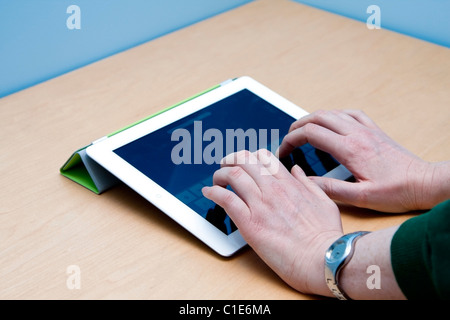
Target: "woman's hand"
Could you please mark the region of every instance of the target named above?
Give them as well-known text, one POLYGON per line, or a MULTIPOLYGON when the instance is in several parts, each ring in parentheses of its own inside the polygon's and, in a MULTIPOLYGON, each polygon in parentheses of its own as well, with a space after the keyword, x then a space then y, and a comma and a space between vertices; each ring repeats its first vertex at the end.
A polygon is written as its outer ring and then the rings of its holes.
POLYGON ((315 147, 332 155, 354 175, 356 183, 321 177, 310 177, 310 179, 319 185, 332 199, 353 205, 388 212, 402 212, 430 208, 448 197, 448 187, 440 193, 436 188, 443 187, 437 181, 437 172, 446 173, 447 178, 442 183, 447 186, 449 182, 449 165, 445 163, 432 164, 422 160, 399 145, 390 138, 366 115, 362 111, 352 110, 342 111, 319 111, 306 116, 293 123, 288 134, 284 138, 277 153, 280 158, 287 155, 296 147, 308 142, 315 147))
POLYGON ((308 179, 298 166, 294 166, 290 174, 273 154, 266 150, 260 150, 254 153, 243 151, 227 156, 222 162, 222 166, 213 176, 214 186, 202 189, 204 196, 222 206, 239 229, 242 236, 255 251, 284 281, 301 292, 332 296, 324 281, 324 255, 326 250, 342 233, 340 214, 336 205, 315 183, 308 179), (234 192, 225 188, 231 186, 234 192))

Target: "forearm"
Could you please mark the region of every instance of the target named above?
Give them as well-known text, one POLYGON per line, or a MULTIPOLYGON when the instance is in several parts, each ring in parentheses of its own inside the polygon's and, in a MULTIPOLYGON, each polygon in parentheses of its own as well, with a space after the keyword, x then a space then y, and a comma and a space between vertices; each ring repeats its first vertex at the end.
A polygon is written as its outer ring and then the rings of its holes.
POLYGON ((377 231, 366 235, 357 240, 353 257, 347 265, 342 269, 339 280, 342 288, 351 299, 368 299, 372 300, 379 299, 384 299, 388 300, 395 299, 406 299, 396 281, 391 262, 390 246, 392 238, 398 227, 394 227, 377 231))

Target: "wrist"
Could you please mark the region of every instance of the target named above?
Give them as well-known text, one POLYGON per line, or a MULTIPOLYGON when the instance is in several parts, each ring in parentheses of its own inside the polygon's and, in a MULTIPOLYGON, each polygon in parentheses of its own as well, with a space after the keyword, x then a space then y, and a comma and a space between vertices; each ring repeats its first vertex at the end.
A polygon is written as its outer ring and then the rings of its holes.
POLYGON ((450 198, 450 161, 433 163, 431 162, 422 161, 415 164, 414 168, 410 168, 408 173, 414 177, 409 180, 409 201, 408 210, 423 210, 430 209, 436 205, 450 198))
POLYGON ((425 202, 426 206, 422 209, 430 209, 440 203, 450 198, 450 161, 443 162, 431 163, 429 177, 427 183, 426 190, 424 190, 428 195, 428 203, 425 202))
POLYGON ((334 297, 333 293, 332 293, 328 287, 324 277, 325 272, 325 268, 324 259, 326 252, 331 245, 338 239, 343 236, 343 232, 335 232, 320 236, 316 241, 317 245, 311 248, 311 252, 314 252, 314 256, 310 259, 309 263, 309 267, 305 269, 307 271, 302 278, 304 283, 301 287, 301 291, 305 293, 320 295, 321 296, 334 297))

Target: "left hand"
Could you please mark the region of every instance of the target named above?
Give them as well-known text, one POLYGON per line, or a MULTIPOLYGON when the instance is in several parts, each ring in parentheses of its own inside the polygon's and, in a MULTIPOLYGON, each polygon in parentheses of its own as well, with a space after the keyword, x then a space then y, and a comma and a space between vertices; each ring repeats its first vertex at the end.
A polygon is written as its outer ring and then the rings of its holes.
POLYGON ((222 206, 238 228, 242 236, 261 258, 287 283, 299 291, 330 296, 331 294, 325 283, 324 276, 324 257, 326 249, 343 234, 340 213, 336 205, 315 183, 310 180, 298 166, 293 167, 290 174, 274 155, 267 150, 260 150, 254 153, 243 151, 230 155, 222 160, 222 167, 215 172, 213 179, 214 186, 202 189, 204 196, 222 206), (229 185, 234 192, 225 188, 229 185))

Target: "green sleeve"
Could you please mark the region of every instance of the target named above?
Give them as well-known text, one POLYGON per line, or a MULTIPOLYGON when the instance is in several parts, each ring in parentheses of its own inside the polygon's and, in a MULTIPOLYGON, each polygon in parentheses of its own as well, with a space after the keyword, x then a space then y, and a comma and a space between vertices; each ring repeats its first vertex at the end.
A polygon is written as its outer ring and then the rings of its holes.
POLYGON ((405 296, 409 299, 450 299, 450 200, 447 200, 426 213, 408 220, 403 223, 394 235, 391 244, 391 258, 393 270, 398 284, 405 296))

